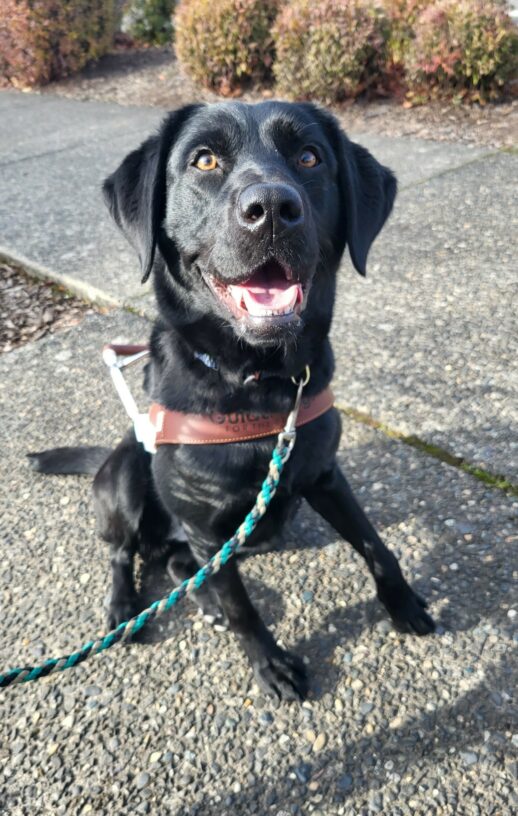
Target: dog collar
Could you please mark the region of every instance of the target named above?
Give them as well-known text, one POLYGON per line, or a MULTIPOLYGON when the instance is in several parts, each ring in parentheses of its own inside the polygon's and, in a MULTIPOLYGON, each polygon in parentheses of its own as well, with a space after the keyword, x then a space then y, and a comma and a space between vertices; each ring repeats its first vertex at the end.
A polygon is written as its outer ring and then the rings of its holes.
MULTIPOLYGON (((236 412, 228 414, 215 413, 206 415, 191 414, 169 410, 154 402, 150 407, 148 416, 155 433, 154 446, 170 444, 223 444, 256 439, 276 435, 282 431, 286 422, 286 415, 281 413, 261 414, 250 412, 236 412)), ((334 397, 329 387, 315 396, 302 398, 296 426, 300 427, 321 416, 333 407, 334 397)))
POLYGON ((215 370, 219 370, 219 367, 216 361, 210 355, 201 352, 195 351, 194 354, 195 359, 200 361, 208 368, 215 370))
MULTIPOLYGON (((219 370, 219 366, 216 360, 208 354, 196 351, 194 351, 193 357, 200 361, 209 369, 217 371, 219 370)), ((259 371, 255 371, 245 377, 243 381, 244 385, 264 379, 276 377, 279 375, 259 371)))

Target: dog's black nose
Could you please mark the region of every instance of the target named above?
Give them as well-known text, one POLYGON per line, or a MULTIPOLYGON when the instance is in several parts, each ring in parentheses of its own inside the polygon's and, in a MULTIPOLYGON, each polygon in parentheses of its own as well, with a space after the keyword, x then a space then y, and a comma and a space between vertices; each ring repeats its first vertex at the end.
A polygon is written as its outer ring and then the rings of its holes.
POLYGON ((254 232, 272 231, 274 235, 302 225, 304 219, 302 199, 296 189, 286 184, 278 183, 256 183, 246 187, 239 195, 237 206, 237 216, 239 224, 245 229, 254 232))

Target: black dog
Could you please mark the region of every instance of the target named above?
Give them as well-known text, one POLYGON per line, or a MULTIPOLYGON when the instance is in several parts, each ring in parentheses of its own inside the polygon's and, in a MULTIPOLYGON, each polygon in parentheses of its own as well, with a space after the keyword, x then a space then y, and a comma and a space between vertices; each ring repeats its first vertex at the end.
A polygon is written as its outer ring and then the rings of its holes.
MULTIPOLYGON (((395 177, 363 148, 349 141, 330 114, 312 105, 272 102, 250 105, 232 102, 215 105, 192 105, 169 114, 158 133, 132 152, 103 186, 113 218, 139 254, 145 280, 153 272, 159 315, 151 336, 151 359, 146 372, 146 388, 150 398, 172 410, 199 414, 240 412, 289 413, 296 390, 291 380, 312 367, 306 394, 319 394, 332 379, 334 363, 328 336, 332 316, 337 270, 346 245, 356 270, 364 275, 369 248, 391 211, 396 191, 395 177)), ((135 614, 139 605, 133 573, 134 553, 168 545, 171 549, 169 570, 178 582, 192 575, 234 532, 251 507, 267 468, 274 440, 270 438, 220 445, 162 445, 154 457, 144 451, 131 430, 106 460, 106 450, 59 450, 33 455, 35 468, 48 472, 97 471, 94 488, 100 535, 110 543, 113 582, 108 621, 111 628, 135 614)), ((424 602, 408 585, 393 554, 389 552, 358 505, 335 459, 341 431, 339 413, 333 409, 301 428, 274 501, 249 542, 251 548, 278 536, 301 496, 363 555, 376 583, 378 595, 398 629, 423 635, 435 629, 424 602)), ((196 598, 206 613, 223 616, 238 637, 262 689, 286 699, 304 697, 307 682, 301 661, 280 649, 250 601, 233 558, 196 598)))

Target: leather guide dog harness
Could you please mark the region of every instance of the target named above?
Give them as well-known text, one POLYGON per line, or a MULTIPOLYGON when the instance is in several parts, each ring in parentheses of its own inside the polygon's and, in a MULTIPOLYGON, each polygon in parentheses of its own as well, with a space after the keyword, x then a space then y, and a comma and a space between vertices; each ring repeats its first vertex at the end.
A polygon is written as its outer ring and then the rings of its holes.
MULTIPOLYGON (((285 414, 260 414, 244 413, 196 415, 167 410, 157 403, 150 405, 149 418, 156 431, 155 445, 170 444, 218 444, 255 439, 276 435, 283 429, 286 419, 285 414)), ((316 396, 302 399, 301 405, 297 421, 297 428, 320 416, 333 406, 333 394, 329 388, 316 396)))
MULTIPOLYGON (((136 437, 150 454, 156 452, 156 447, 165 444, 222 444, 255 439, 276 435, 285 427, 286 415, 278 413, 258 414, 251 412, 237 412, 229 414, 216 413, 205 415, 191 414, 170 410, 157 403, 152 403, 147 414, 140 414, 120 369, 149 355, 149 347, 143 346, 110 344, 103 349, 103 358, 108 366, 116 389, 127 412, 134 425, 136 437)), ((334 399, 332 390, 328 387, 317 395, 303 398, 298 411, 296 426, 300 427, 321 416, 333 407, 334 399)), ((204 360, 201 355, 196 355, 208 368, 218 368, 212 359, 204 360)), ((260 373, 247 378, 244 383, 260 379, 260 373)))

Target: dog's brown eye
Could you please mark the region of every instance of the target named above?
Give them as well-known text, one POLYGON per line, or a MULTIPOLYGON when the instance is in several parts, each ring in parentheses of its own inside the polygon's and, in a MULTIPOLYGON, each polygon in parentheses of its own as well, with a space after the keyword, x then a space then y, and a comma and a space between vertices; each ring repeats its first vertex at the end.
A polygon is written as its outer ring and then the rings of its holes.
POLYGON ((213 153, 209 151, 204 152, 199 154, 194 163, 195 167, 203 171, 210 171, 215 170, 218 166, 218 162, 216 157, 213 153))
POLYGON ((298 160, 300 165, 306 168, 312 168, 319 164, 319 159, 317 155, 313 150, 309 148, 305 148, 301 153, 298 160))

